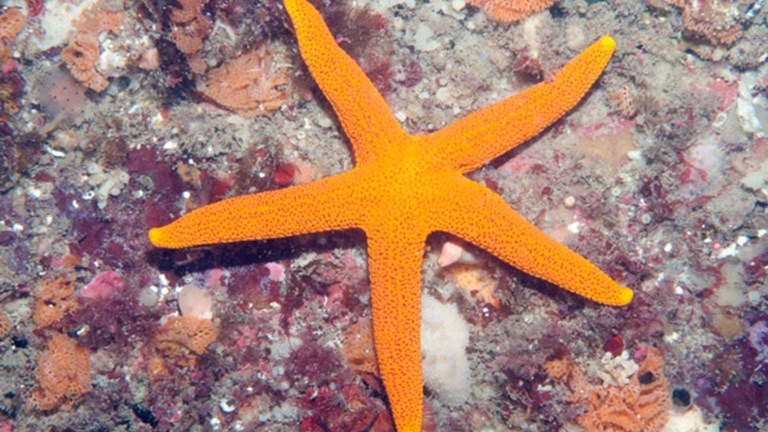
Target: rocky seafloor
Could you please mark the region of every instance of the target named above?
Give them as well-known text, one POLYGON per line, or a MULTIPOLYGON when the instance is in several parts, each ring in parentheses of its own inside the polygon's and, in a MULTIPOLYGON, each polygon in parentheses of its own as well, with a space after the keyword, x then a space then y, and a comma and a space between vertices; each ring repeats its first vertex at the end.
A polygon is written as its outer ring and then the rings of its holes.
MULTIPOLYGON (((152 248, 146 232, 195 208, 236 195, 282 188, 343 172, 354 165, 347 142, 329 105, 306 72, 280 1, 7 0, 0 14, 0 431, 147 431, 151 430, 344 431, 394 431, 370 339, 370 306, 364 234, 347 232, 173 251, 152 248), (263 97, 254 104, 220 90, 237 81, 263 97), (225 66, 248 55, 253 73, 239 76, 225 66)), ((610 34, 618 49, 598 82, 578 107, 536 138, 469 175, 501 196, 523 216, 636 292, 633 303, 624 308, 603 307, 534 279, 443 233, 430 236, 423 264, 424 317, 425 431, 590 430, 747 431, 768 429, 768 28, 765 2, 741 0, 560 1, 515 23, 494 22, 483 10, 462 1, 323 1, 315 1, 342 47, 361 65, 409 133, 427 133, 547 78, 599 36, 610 34)))

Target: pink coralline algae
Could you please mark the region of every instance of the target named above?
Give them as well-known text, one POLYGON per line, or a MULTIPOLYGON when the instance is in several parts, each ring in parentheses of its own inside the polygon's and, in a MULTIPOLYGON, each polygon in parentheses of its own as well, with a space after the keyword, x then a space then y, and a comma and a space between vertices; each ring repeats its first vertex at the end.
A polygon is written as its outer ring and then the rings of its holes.
POLYGON ((269 279, 274 282, 281 282, 285 280, 285 266, 279 263, 271 262, 271 263, 264 264, 269 271, 269 279))
POLYGON ((86 285, 80 289, 80 296, 87 298, 107 298, 115 291, 123 289, 124 285, 120 276, 112 271, 105 271, 98 274, 86 285))

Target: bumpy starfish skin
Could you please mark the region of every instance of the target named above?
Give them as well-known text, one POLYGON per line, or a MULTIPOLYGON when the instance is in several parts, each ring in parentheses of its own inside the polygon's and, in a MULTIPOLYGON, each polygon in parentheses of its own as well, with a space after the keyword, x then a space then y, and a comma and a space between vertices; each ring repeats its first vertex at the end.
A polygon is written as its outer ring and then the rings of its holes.
POLYGON ((603 70, 612 55, 616 42, 605 36, 576 57, 550 80, 474 113, 430 135, 412 136, 404 132, 377 90, 352 59, 339 48, 318 12, 305 0, 285 0, 285 6, 293 22, 302 57, 326 97, 330 101, 353 148, 357 166, 350 171, 304 185, 230 199, 192 211, 169 225, 149 231, 150 242, 159 247, 171 248, 282 237, 353 228, 362 229, 367 237, 368 258, 375 346, 383 379, 398 432, 415 432, 421 429, 423 399, 420 336, 420 271, 426 237, 433 231, 445 231, 471 242, 525 272, 599 303, 616 306, 627 305, 634 295, 576 253, 557 243, 513 211, 500 197, 483 186, 466 179, 463 175, 535 136, 577 104, 603 70))

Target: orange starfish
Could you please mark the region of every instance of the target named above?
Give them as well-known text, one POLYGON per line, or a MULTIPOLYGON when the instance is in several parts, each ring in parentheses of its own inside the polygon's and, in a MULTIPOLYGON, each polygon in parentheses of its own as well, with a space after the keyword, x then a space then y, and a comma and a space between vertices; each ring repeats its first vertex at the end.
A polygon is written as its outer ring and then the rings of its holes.
POLYGON ((352 146, 357 166, 348 172, 290 188, 237 197, 200 208, 166 226, 149 230, 149 239, 155 246, 170 248, 284 237, 332 230, 361 229, 366 233, 375 346, 382 376, 397 428, 401 432, 417 432, 421 428, 423 396, 420 339, 420 271, 426 237, 434 231, 446 231, 474 244, 523 271, 599 303, 618 306, 628 304, 634 295, 586 260, 543 233, 511 209, 496 193, 462 176, 541 132, 578 103, 604 69, 614 50, 615 40, 605 36, 581 53, 551 79, 493 105, 473 113, 439 131, 425 136, 410 136, 400 126, 383 99, 355 62, 339 48, 318 12, 305 0, 285 0, 285 6, 292 20, 302 56, 317 83, 331 103, 352 146))

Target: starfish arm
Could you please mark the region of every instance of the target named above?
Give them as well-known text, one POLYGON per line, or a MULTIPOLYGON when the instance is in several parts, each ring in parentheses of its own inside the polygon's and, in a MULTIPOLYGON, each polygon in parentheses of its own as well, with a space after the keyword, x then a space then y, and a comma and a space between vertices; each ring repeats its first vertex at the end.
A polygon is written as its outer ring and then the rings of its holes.
POLYGON ((334 230, 340 230, 358 227, 361 212, 360 207, 365 201, 358 198, 359 171, 354 170, 329 177, 310 183, 283 189, 236 197, 198 208, 169 224, 149 231, 149 239, 154 246, 166 248, 180 248, 202 245, 277 238, 334 230))
POLYGON ((442 158, 447 165, 464 173, 469 172, 532 138, 556 121, 579 102, 600 75, 610 59, 615 47, 615 42, 610 36, 604 36, 572 60, 550 79, 513 96, 471 114, 426 137, 426 141, 435 147, 432 152, 442 158))
MULTIPOLYGON (((375 348, 382 377, 398 432, 421 432, 423 391, 420 330, 421 322, 421 266, 426 235, 417 235, 412 231, 386 229, 382 230, 366 230, 368 237, 368 263, 371 288, 372 318, 375 348)), ((408 227, 409 223, 405 221, 398 225, 408 227)))
POLYGON ((465 178, 460 178, 453 190, 458 191, 444 198, 445 209, 438 218, 436 230, 448 232, 476 245, 524 272, 557 285, 562 288, 599 303, 615 306, 624 306, 632 300, 633 291, 619 285, 603 272, 584 258, 545 234, 510 208, 503 199, 486 188, 465 178))
POLYGON ((394 134, 406 136, 384 99, 358 65, 337 44, 317 10, 305 0, 285 0, 285 6, 292 20, 298 42, 301 55, 318 85, 333 107, 346 134, 350 141, 358 164, 367 162, 380 151, 387 138, 394 134))

